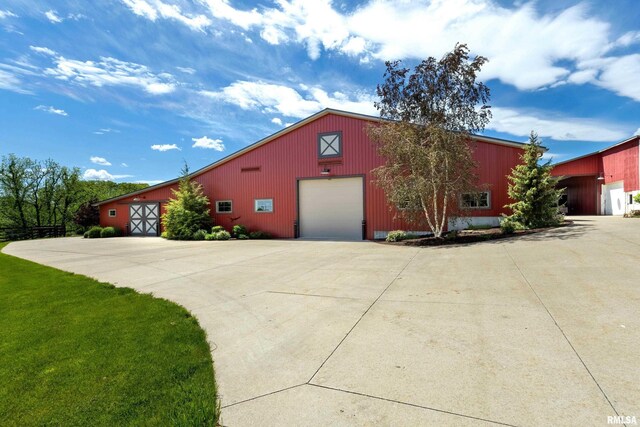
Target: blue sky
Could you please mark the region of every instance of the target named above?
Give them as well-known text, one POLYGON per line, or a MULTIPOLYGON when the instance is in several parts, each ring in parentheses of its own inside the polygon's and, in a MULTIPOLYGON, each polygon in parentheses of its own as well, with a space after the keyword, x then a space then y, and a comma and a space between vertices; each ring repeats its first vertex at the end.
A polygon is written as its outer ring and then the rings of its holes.
POLYGON ((193 171, 326 107, 377 115, 373 105, 376 84, 381 81, 386 59, 403 59, 409 66, 428 56, 440 57, 458 42, 467 42, 472 52, 490 59, 480 78, 491 88, 494 117, 484 134, 524 142, 532 129, 538 132, 556 162, 597 150, 640 133, 640 4, 635 0, 578 2, 562 0, 518 1, 463 0, 401 1, 379 0, 357 2, 284 0, 255 2, 244 0, 65 0, 47 1, 3 0, 0 6, 0 152, 41 159, 50 157, 64 165, 81 167, 86 178, 153 183, 177 177, 184 159, 193 171))

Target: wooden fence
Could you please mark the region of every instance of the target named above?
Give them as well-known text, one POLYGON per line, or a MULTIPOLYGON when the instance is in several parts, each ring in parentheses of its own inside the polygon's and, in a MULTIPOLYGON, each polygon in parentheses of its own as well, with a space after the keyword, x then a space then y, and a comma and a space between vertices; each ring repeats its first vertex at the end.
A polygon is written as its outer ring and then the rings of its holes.
POLYGON ((42 238, 59 237, 64 237, 66 234, 66 226, 35 226, 33 227, 23 228, 7 227, 0 227, 0 241, 22 240, 42 238))

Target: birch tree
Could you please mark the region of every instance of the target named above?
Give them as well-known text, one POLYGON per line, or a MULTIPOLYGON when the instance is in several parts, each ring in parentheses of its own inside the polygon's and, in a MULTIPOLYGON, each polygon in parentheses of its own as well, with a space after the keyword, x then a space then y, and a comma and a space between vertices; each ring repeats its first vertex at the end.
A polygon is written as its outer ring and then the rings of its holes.
POLYGON ((386 159, 385 164, 373 171, 376 182, 384 191, 391 205, 410 222, 427 225, 436 237, 441 237, 450 217, 463 215, 458 206, 461 194, 478 191, 476 172, 471 135, 482 131, 491 118, 489 88, 477 80, 477 76, 487 59, 481 56, 470 59, 467 45, 458 44, 439 61, 432 57, 424 60, 411 70, 403 67, 401 61, 387 62, 384 83, 377 86, 377 94, 380 99, 375 105, 383 121, 368 128, 369 135, 378 145, 379 154, 386 159))

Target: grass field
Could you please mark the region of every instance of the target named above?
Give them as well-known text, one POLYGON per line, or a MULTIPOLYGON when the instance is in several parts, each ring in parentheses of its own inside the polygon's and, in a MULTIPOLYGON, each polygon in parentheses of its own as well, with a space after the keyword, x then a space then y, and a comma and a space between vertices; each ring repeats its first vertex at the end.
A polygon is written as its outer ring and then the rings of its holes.
POLYGON ((204 332, 193 317, 183 308, 171 302, 110 285, 6 255, 0 253, 0 425, 120 426, 125 425, 216 425, 219 413, 211 354, 204 332))

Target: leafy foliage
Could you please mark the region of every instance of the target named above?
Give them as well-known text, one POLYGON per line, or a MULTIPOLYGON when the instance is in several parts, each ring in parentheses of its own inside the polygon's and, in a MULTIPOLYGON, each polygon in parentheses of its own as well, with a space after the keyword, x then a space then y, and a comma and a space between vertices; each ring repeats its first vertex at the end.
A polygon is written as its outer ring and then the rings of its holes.
POLYGON ((272 235, 268 232, 262 231, 257 230, 257 231, 250 232, 248 236, 251 239, 271 239, 272 235))
POLYGON ((91 228, 85 233, 85 235, 86 237, 91 238, 100 238, 103 229, 99 226, 95 226, 91 228))
POLYGON ((390 231, 387 236, 386 239, 387 242, 396 242, 401 241, 406 239, 408 234, 405 231, 401 230, 393 230, 395 231, 390 231))
POLYGON ((386 164, 373 171, 377 183, 384 191, 392 207, 410 222, 422 225, 426 223, 437 238, 441 236, 448 217, 455 213, 460 216, 465 213, 459 211, 458 202, 460 194, 476 191, 476 167, 469 135, 484 129, 491 116, 490 107, 487 103, 490 97, 490 91, 482 82, 476 82, 477 75, 487 58, 479 56, 470 61, 468 47, 458 43, 452 51, 439 60, 431 57, 418 64, 411 74, 409 69, 401 67, 401 61, 386 62, 385 82, 376 88, 380 101, 375 104, 382 118, 390 120, 368 127, 370 138, 377 143, 379 152, 386 160, 386 164))
POLYGON ((207 229, 211 226, 212 220, 210 216, 210 205, 208 197, 204 195, 202 185, 197 182, 190 179, 188 167, 185 165, 182 172, 182 177, 179 183, 178 190, 172 190, 173 196, 167 204, 166 211, 162 216, 162 223, 168 239, 185 240, 192 240, 195 233, 202 229, 207 229))
POLYGON ((541 142, 535 133, 531 132, 529 143, 526 147, 523 155, 521 155, 522 163, 513 169, 509 179, 508 195, 514 202, 505 206, 512 210, 512 214, 506 218, 510 221, 520 225, 525 228, 536 228, 557 225, 562 222, 563 217, 558 208, 558 202, 564 189, 557 189, 558 178, 552 176, 550 161, 542 164, 538 161, 541 150, 541 142))
POLYGON ((81 204, 76 211, 74 218, 74 222, 78 225, 82 227, 90 227, 99 224, 100 220, 99 215, 99 208, 93 205, 99 201, 94 197, 86 202, 81 204))
POLYGON ((635 203, 639 203, 640 205, 640 193, 639 193, 635 195, 633 199, 635 203))
POLYGON ((234 225, 232 231, 232 235, 237 238, 241 235, 246 235, 248 234, 248 230, 247 229, 244 225, 239 224, 235 224, 237 225, 234 225))
POLYGON ((525 229, 524 225, 519 222, 511 217, 506 217, 501 220, 500 227, 504 234, 512 234, 516 231, 525 229))
POLYGON ((25 157, 21 158, 11 154, 3 157, 0 166, 0 225, 8 227, 13 227, 25 229, 32 226, 57 225, 67 225, 80 199, 80 170, 76 168, 69 168, 62 166, 50 159, 42 162, 25 157))
POLYGON ((202 229, 201 229, 197 231, 196 231, 193 236, 193 240, 202 241, 200 240, 205 240, 206 235, 208 234, 206 230, 202 229))
POLYGON ((214 231, 211 233, 205 235, 205 240, 228 240, 231 238, 231 234, 225 230, 223 228, 222 230, 214 231))
POLYGON ((82 228, 90 227, 99 223, 99 209, 90 205, 96 202, 145 188, 148 184, 106 182, 102 181, 81 181, 79 169, 63 166, 50 159, 42 161, 10 154, 2 157, 0 165, 0 226, 24 229, 34 226, 48 226, 63 225, 68 228, 73 221, 82 228))
POLYGON ((101 238, 118 237, 121 235, 121 231, 117 228, 113 227, 106 227, 101 230, 100 235, 101 238))

